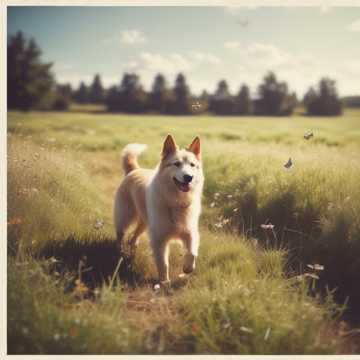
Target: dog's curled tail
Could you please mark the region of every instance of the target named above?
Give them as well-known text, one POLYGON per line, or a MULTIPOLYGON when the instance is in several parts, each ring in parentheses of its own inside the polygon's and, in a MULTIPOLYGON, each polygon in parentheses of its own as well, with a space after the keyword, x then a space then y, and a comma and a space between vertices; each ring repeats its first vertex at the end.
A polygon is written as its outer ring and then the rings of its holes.
POLYGON ((140 144, 135 143, 126 145, 122 152, 122 165, 125 175, 127 175, 127 174, 135 169, 139 168, 139 163, 138 165, 137 159, 138 155, 142 153, 147 147, 148 146, 144 144, 140 144))

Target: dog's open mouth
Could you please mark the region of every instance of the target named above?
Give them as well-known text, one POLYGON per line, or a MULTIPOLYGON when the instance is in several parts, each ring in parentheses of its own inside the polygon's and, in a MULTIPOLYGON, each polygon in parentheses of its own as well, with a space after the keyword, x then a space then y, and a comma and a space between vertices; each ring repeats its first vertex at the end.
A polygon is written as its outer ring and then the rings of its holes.
POLYGON ((190 184, 188 183, 183 183, 179 181, 174 177, 173 179, 176 185, 180 191, 185 192, 191 191, 190 190, 190 184))

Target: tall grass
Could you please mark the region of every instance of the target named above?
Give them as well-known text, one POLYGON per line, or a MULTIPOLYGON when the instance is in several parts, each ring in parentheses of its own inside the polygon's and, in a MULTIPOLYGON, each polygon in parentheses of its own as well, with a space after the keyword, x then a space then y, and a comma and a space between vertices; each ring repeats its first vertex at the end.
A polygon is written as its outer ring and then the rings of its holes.
MULTIPOLYGON (((9 120, 8 177, 8 353, 59 354, 329 354, 355 352, 354 344, 345 342, 338 324, 342 309, 334 304, 331 295, 323 297, 309 296, 309 278, 296 276, 309 263, 317 262, 326 266, 319 282, 340 286, 343 294, 357 295, 357 288, 352 288, 358 272, 359 223, 356 217, 359 205, 359 164, 356 154, 356 136, 348 144, 334 134, 339 125, 320 123, 331 135, 324 139, 338 142, 337 146, 310 143, 306 149, 293 136, 290 143, 269 126, 263 135, 258 128, 252 141, 241 140, 247 133, 235 119, 218 120, 203 118, 197 120, 207 125, 203 130, 204 163, 206 174, 200 255, 195 275, 177 279, 182 266, 182 249, 173 244, 171 256, 173 287, 168 291, 155 291, 156 273, 145 235, 134 258, 127 254, 119 263, 111 221, 112 196, 121 177, 118 146, 133 141, 155 144, 139 161, 147 166, 155 165, 168 122, 161 118, 139 117, 129 119, 125 116, 77 114, 37 114, 21 115, 14 113, 9 120), (294 157, 294 167, 287 172, 282 166, 289 156, 294 157), (274 232, 265 232, 260 226, 264 222, 275 224, 274 232), (100 132, 101 152, 89 131, 100 132), (223 126, 237 139, 225 138, 223 126), (104 220, 104 226, 96 229, 96 219, 104 220), (261 145, 264 136, 271 145, 261 145), (76 141, 68 137, 77 133, 76 141)), ((183 146, 191 141, 197 126, 191 119, 173 118, 175 135, 183 146)), ((301 134, 302 126, 286 122, 286 126, 301 134)), ((244 119, 245 129, 255 125, 244 119)))

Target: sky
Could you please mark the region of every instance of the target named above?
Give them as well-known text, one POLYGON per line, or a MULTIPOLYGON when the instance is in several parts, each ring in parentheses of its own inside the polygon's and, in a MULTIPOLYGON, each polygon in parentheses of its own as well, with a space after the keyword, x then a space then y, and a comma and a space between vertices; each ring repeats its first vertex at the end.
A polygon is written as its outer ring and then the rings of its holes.
POLYGON ((169 86, 173 86, 175 76, 180 72, 184 73, 193 93, 198 95, 204 89, 213 94, 218 82, 223 79, 227 81, 233 94, 237 93, 242 83, 246 83, 254 95, 266 72, 274 71, 280 81, 288 81, 289 88, 301 97, 310 86, 316 85, 321 77, 326 76, 336 79, 339 92, 341 96, 360 94, 360 7, 256 7, 252 8, 238 7, 139 7, 23 6, 10 6, 7 15, 8 37, 20 30, 28 37, 34 37, 43 52, 41 60, 54 63, 52 69, 58 83, 70 82, 76 88, 82 80, 89 84, 96 73, 100 73, 104 86, 118 85, 124 72, 137 72, 145 89, 149 90, 156 74, 160 72, 164 74, 169 86))

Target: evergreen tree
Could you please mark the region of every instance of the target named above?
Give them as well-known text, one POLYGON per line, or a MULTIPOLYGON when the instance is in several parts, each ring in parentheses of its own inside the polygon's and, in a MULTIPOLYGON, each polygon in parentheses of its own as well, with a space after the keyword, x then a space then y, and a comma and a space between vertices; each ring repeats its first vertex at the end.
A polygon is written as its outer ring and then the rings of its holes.
POLYGON ((226 81, 225 80, 221 80, 218 84, 217 90, 216 90, 215 94, 211 97, 210 106, 210 110, 216 114, 223 115, 230 115, 234 113, 234 100, 229 91, 228 85, 226 81))
POLYGON ((175 82, 174 93, 175 99, 173 107, 172 112, 176 114, 189 114, 191 111, 190 106, 191 106, 190 102, 190 98, 191 94, 184 75, 180 73, 180 74, 177 75, 175 82))
POLYGON ((148 97, 146 93, 141 86, 140 81, 138 75, 134 74, 125 73, 123 77, 119 88, 115 87, 111 88, 107 97, 106 101, 109 111, 118 111, 132 113, 138 113, 143 112, 147 109, 148 101, 148 97))
POLYGON ((336 84, 334 80, 327 78, 322 78, 319 83, 317 92, 311 87, 304 97, 304 104, 306 107, 308 115, 331 115, 329 116, 340 115, 342 112, 342 103, 338 96, 336 88, 336 84))
POLYGON ((170 90, 166 88, 166 82, 165 78, 162 74, 158 74, 155 78, 153 83, 152 90, 150 96, 150 108, 161 113, 163 113, 167 112, 172 98, 170 90))
POLYGON ((247 85, 242 85, 238 94, 235 99, 235 113, 241 115, 248 115, 252 113, 252 102, 250 96, 250 91, 247 85))
POLYGON ((81 104, 84 104, 89 103, 89 92, 88 88, 85 84, 84 82, 81 82, 78 89, 75 93, 74 95, 75 101, 81 104))
POLYGON ((96 74, 94 78, 93 82, 90 86, 89 91, 89 102, 92 103, 96 104, 100 104, 104 102, 104 89, 99 74, 96 74))
POLYGON ((259 87, 258 92, 260 96, 256 104, 257 105, 255 110, 257 114, 263 115, 280 116, 289 115, 293 112, 294 108, 294 101, 289 93, 287 84, 284 82, 278 82, 276 77, 274 73, 270 72, 264 77, 263 83, 259 87))
POLYGON ((19 109, 25 111, 35 108, 49 107, 51 102, 54 82, 53 76, 50 70, 52 65, 51 63, 42 63, 40 59, 41 51, 33 38, 27 41, 22 32, 19 31, 16 35, 12 36, 8 39, 7 52, 7 79, 8 109, 19 109))

